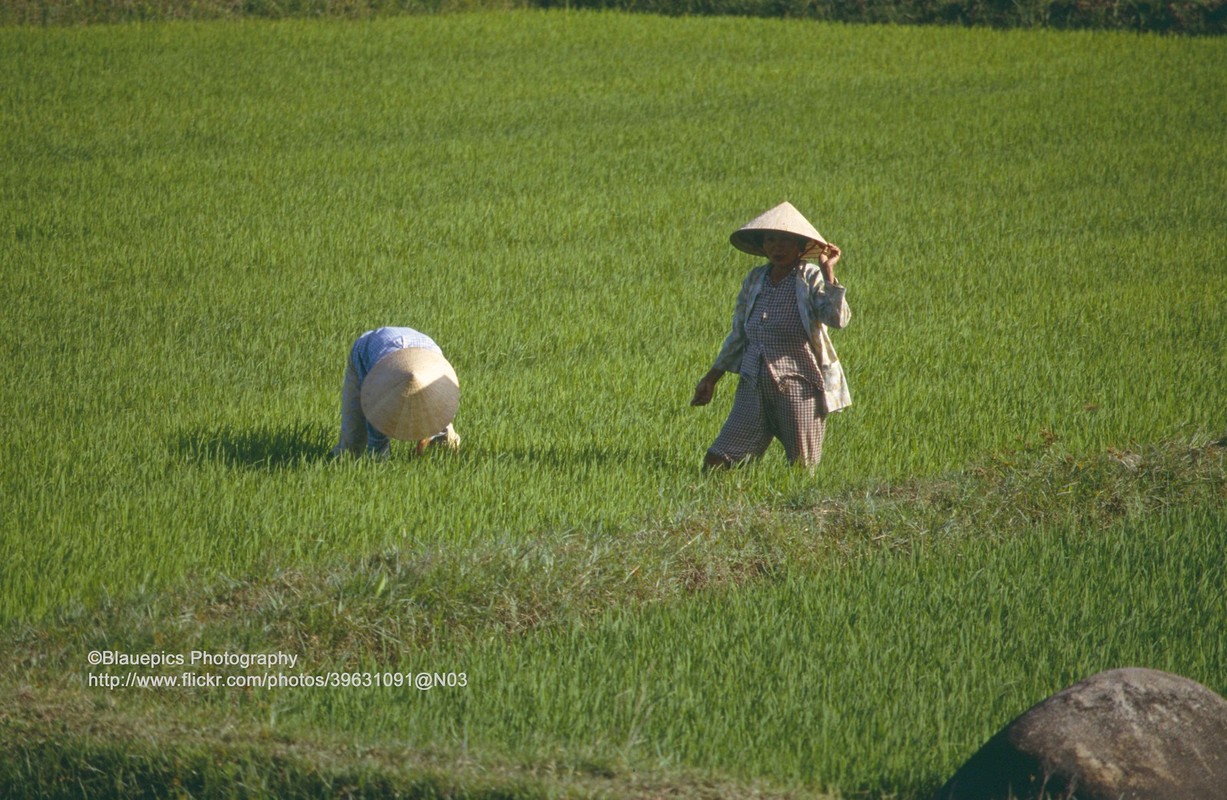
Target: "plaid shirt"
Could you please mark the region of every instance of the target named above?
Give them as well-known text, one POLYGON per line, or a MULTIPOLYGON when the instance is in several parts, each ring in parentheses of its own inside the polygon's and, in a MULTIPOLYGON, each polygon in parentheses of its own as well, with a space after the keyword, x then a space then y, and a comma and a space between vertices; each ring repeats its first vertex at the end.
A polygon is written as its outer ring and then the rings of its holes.
MULTIPOLYGON (((808 336, 808 341, 821 370, 826 410, 830 414, 851 405, 851 397, 842 368, 827 332, 827 327, 842 328, 850 321, 851 313, 845 298, 845 289, 842 285, 827 283, 816 265, 803 261, 796 269, 796 294, 801 323, 808 336)), ((747 345, 746 323, 761 292, 771 265, 764 264, 750 271, 743 283, 737 298, 732 327, 717 356, 713 367, 728 372, 740 372, 747 345)))
POLYGON ((798 377, 820 390, 823 384, 820 368, 811 348, 807 346, 807 337, 800 319, 796 299, 795 281, 801 280, 795 272, 791 272, 774 286, 769 279, 765 281, 745 326, 747 345, 743 355, 740 371, 741 379, 755 383, 762 372, 779 387, 788 376, 798 377))

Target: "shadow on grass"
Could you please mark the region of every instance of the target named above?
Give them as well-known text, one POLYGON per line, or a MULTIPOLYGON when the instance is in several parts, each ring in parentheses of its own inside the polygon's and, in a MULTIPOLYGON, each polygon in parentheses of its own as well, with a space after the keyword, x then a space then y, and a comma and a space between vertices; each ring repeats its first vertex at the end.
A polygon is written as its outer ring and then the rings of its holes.
POLYGON ((297 466, 328 459, 331 445, 330 432, 322 426, 296 425, 265 425, 246 430, 223 426, 210 429, 194 430, 181 433, 178 440, 178 452, 191 463, 219 463, 236 468, 274 470, 297 466))

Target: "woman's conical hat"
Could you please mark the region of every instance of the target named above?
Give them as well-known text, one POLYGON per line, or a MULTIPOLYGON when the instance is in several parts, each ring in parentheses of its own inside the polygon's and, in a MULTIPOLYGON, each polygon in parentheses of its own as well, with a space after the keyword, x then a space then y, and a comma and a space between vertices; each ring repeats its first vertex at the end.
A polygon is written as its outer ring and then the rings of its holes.
POLYGON ((802 251, 803 258, 827 242, 808 220, 790 203, 786 201, 761 214, 740 228, 730 236, 730 242, 736 248, 744 252, 760 256, 767 255, 762 248, 762 234, 767 231, 787 233, 810 240, 814 243, 802 251))
POLYGON ((400 440, 417 441, 443 431, 454 419, 459 399, 459 385, 457 375, 448 361, 439 353, 425 348, 405 348, 393 352, 379 359, 363 381, 360 393, 361 406, 366 419, 384 435, 400 440))

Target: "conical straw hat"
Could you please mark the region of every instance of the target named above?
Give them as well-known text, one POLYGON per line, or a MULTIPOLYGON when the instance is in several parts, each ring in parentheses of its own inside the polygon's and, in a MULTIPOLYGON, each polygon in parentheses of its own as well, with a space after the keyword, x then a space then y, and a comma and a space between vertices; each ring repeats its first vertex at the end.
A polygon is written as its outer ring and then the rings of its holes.
POLYGON ((368 421, 378 430, 387 436, 406 441, 417 441, 443 431, 454 418, 459 400, 458 377, 450 364, 440 353, 422 348, 404 348, 379 359, 363 381, 360 396, 362 410, 368 421))
POLYGON ((730 242, 736 248, 744 252, 760 256, 766 255, 761 245, 762 234, 767 231, 787 233, 811 240, 813 244, 802 251, 803 258, 827 242, 808 220, 790 203, 786 201, 763 213, 744 225, 730 236, 730 242))

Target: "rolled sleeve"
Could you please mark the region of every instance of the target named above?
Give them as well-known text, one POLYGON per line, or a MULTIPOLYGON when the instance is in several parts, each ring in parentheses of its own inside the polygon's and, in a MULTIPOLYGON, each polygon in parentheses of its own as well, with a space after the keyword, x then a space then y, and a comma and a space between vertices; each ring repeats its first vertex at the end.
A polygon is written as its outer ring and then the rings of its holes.
POLYGON ((832 284, 822 280, 814 286, 811 295, 811 306, 814 318, 829 327, 838 329, 846 326, 851 318, 851 311, 846 301, 846 288, 840 284, 832 284))

